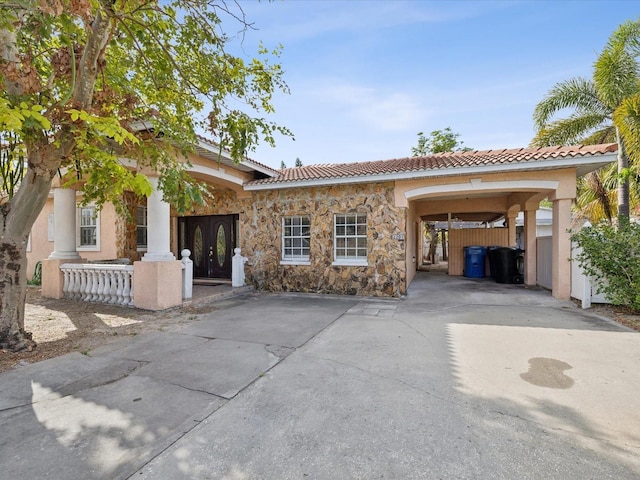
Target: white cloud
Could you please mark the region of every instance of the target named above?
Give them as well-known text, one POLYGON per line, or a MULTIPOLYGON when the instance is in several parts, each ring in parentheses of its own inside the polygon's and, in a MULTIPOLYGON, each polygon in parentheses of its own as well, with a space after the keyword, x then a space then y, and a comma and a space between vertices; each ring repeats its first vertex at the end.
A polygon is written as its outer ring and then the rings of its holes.
POLYGON ((425 117, 425 109, 420 98, 409 93, 394 91, 389 92, 372 86, 361 86, 343 83, 332 83, 318 89, 314 89, 314 95, 319 96, 324 104, 324 109, 330 109, 335 112, 339 112, 364 126, 370 127, 379 131, 394 131, 403 130, 420 121, 425 117))
POLYGON ((480 16, 486 16, 490 10, 510 8, 509 2, 428 2, 406 1, 378 1, 309 0, 305 1, 284 1, 272 3, 240 2, 248 18, 255 20, 261 38, 287 43, 343 32, 359 32, 380 30, 414 24, 448 23, 480 16))

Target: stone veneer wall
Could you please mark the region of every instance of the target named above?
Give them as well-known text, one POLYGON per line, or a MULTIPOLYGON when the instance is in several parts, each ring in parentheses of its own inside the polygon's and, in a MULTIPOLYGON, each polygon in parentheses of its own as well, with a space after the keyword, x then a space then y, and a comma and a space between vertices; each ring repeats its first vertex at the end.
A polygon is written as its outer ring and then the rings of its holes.
POLYGON ((326 187, 299 188, 254 192, 252 204, 241 218, 241 238, 244 256, 248 257, 247 279, 257 288, 273 291, 294 291, 357 295, 396 296, 406 294, 405 255, 405 241, 392 239, 392 234, 406 234, 406 210, 394 207, 393 183, 371 184, 341 185, 326 187), (368 266, 334 266, 333 233, 334 214, 367 213, 367 228, 368 266), (310 265, 280 265, 281 255, 282 216, 309 215, 311 222, 310 265))
POLYGON ((140 198, 132 192, 124 192, 124 199, 128 209, 130 217, 121 216, 117 216, 116 227, 117 232, 116 239, 117 258, 129 258, 132 263, 141 259, 144 252, 139 252, 137 248, 137 205, 146 206, 146 198, 140 198))
POLYGON ((253 192, 251 199, 238 200, 234 192, 218 189, 214 190, 214 200, 208 205, 195 208, 189 215, 216 215, 239 214, 239 236, 242 255, 248 257, 246 268, 246 281, 259 289, 271 291, 292 291, 356 295, 397 296, 406 294, 405 253, 405 241, 392 239, 392 234, 406 234, 406 210, 394 206, 394 188, 391 182, 324 187, 298 188, 253 192), (334 266, 333 233, 334 214, 363 213, 367 215, 368 257, 368 266, 334 266), (280 265, 281 255, 282 216, 309 215, 311 220, 310 265, 280 265))

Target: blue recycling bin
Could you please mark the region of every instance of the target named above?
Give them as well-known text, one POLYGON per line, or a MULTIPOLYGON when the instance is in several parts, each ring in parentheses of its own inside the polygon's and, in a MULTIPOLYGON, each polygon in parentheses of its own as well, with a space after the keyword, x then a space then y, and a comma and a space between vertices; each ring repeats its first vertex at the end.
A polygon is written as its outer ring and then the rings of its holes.
POLYGON ((486 247, 482 246, 466 246, 464 249, 464 276, 468 278, 485 278, 485 265, 486 247))

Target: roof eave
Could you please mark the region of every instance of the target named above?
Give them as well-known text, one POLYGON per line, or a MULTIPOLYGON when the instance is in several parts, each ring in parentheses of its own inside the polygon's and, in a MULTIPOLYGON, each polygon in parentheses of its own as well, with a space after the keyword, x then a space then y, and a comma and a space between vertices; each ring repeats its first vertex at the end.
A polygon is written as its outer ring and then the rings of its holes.
POLYGON ((199 152, 203 157, 216 161, 223 159, 225 160, 221 163, 237 168, 239 165, 245 167, 244 171, 250 170, 254 170, 270 177, 273 177, 279 173, 275 170, 248 159, 243 160, 237 163, 232 160, 230 152, 225 149, 220 149, 220 147, 214 144, 210 143, 199 137, 198 138, 198 142, 196 147, 209 153, 211 155, 206 155, 199 152))
POLYGON ((324 178, 251 184, 251 182, 244 185, 244 190, 251 191, 282 189, 300 187, 326 186, 339 184, 368 183, 382 181, 393 181, 426 178, 509 172, 520 171, 543 170, 575 167, 577 176, 581 176, 615 161, 617 156, 616 151, 596 155, 556 158, 501 165, 487 165, 464 167, 452 167, 441 169, 434 169, 353 176, 324 178))

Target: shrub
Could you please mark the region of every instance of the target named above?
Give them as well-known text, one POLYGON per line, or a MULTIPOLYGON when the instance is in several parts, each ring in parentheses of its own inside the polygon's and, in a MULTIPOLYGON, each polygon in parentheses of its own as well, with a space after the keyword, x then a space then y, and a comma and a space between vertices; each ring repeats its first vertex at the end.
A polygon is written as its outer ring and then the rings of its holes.
POLYGON ((606 223, 585 227, 580 231, 572 235, 572 239, 582 248, 582 252, 575 258, 586 274, 602 281, 596 282, 598 293, 603 293, 612 304, 626 306, 635 311, 640 311, 640 224, 626 222, 619 226, 614 226, 606 223))

